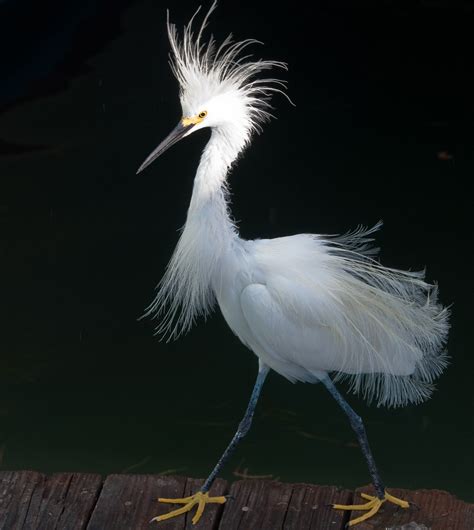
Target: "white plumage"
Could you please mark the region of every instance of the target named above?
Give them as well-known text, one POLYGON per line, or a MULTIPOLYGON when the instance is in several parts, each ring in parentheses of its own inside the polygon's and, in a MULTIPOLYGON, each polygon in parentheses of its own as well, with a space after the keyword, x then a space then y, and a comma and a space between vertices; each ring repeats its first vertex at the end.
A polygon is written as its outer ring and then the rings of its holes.
MULTIPOLYGON (((194 122, 181 138, 203 127, 211 127, 212 135, 201 157, 185 226, 149 313, 160 319, 157 332, 173 337, 189 329, 198 316, 208 314, 217 302, 231 330, 259 357, 261 362, 292 381, 317 382, 322 374, 331 373, 337 378, 348 379, 352 390, 383 405, 398 406, 427 399, 433 390, 433 382, 446 367, 447 357, 444 349, 448 328, 448 311, 438 304, 436 287, 425 282, 423 272, 408 272, 384 268, 374 259, 375 251, 370 246, 373 234, 381 224, 369 230, 360 229, 340 238, 306 234, 267 240, 246 241, 240 238, 228 210, 226 178, 233 163, 250 140, 251 136, 270 115, 269 97, 274 92, 281 92, 285 83, 272 78, 259 80, 256 76, 265 70, 286 65, 273 61, 252 60, 242 52, 253 40, 233 43, 231 36, 218 48, 212 39, 206 45, 202 41, 202 33, 214 4, 195 38, 191 23, 185 27, 181 42, 174 25, 167 23, 172 52, 172 68, 179 82, 184 124, 194 122)), ((142 168, 161 153, 149 157, 142 168)))

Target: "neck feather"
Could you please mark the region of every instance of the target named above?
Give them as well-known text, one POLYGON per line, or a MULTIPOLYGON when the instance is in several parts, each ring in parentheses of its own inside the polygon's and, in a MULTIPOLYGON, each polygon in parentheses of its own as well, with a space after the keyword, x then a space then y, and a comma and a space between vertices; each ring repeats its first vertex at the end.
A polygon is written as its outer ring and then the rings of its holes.
POLYGON ((192 198, 190 206, 190 213, 200 206, 204 204, 209 200, 213 200, 221 191, 226 189, 226 178, 229 170, 239 153, 244 147, 247 141, 248 136, 245 131, 242 131, 235 127, 225 127, 213 129, 211 137, 202 154, 199 166, 196 175, 192 198))
POLYGON ((208 314, 214 305, 215 299, 212 289, 212 281, 222 256, 229 251, 238 238, 238 233, 230 215, 227 199, 226 177, 231 165, 246 142, 246 138, 224 129, 214 129, 210 139, 203 152, 194 182, 193 192, 185 226, 164 276, 161 280, 156 298, 149 308, 147 314, 154 313, 161 317, 157 332, 174 338, 189 330, 197 316, 208 314))

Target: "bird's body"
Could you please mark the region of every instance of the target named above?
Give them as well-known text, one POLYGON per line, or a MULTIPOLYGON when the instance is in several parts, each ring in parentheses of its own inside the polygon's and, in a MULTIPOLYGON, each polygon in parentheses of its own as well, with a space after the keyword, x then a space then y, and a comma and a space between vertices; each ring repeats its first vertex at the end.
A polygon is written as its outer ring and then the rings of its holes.
POLYGON ((431 381, 440 373, 446 362, 445 352, 440 348, 446 333, 446 312, 436 303, 436 289, 423 281, 423 274, 386 269, 373 259, 374 250, 370 246, 371 235, 380 225, 369 231, 360 230, 341 238, 302 234, 272 239, 248 241, 240 238, 228 210, 226 178, 233 160, 226 137, 213 133, 201 157, 185 226, 151 311, 160 313, 165 309, 159 331, 173 335, 188 329, 198 315, 208 313, 217 302, 229 327, 265 364, 291 381, 317 382, 322 372, 334 372, 340 377, 349 376, 354 389, 377 399, 380 404, 401 405, 426 399, 432 391, 431 381))
MULTIPOLYGON (((361 421, 339 394, 331 379, 348 378, 352 389, 383 405, 398 406, 427 399, 433 390, 432 381, 440 375, 447 361, 444 345, 448 328, 448 311, 438 304, 436 287, 424 282, 424 274, 384 268, 375 259, 376 250, 371 247, 372 235, 381 224, 369 230, 360 229, 339 238, 309 234, 250 241, 241 239, 229 212, 227 179, 230 168, 263 120, 268 118, 268 96, 283 84, 278 80, 254 78, 260 72, 283 64, 271 61, 253 61, 241 56, 242 50, 254 41, 232 42, 229 37, 217 50, 213 39, 206 46, 200 42, 207 17, 196 38, 189 23, 180 44, 174 25, 168 25, 173 57, 172 67, 180 84, 183 117, 177 127, 144 162, 140 171, 181 138, 204 126, 212 127, 211 136, 203 152, 196 175, 187 219, 177 246, 149 312, 160 319, 158 332, 174 337, 189 329, 197 317, 209 313, 217 303, 229 327, 259 358, 259 376, 246 414, 236 435, 199 493, 187 499, 185 512, 198 502, 198 520, 206 502, 225 502, 208 497, 208 490, 223 463, 249 428, 256 402, 267 373, 271 368, 291 381, 322 382, 348 415, 366 457, 377 493, 367 504, 368 513, 354 522, 368 518, 386 499, 405 507, 409 505, 386 493, 372 457, 361 421)), ((183 513, 184 508, 158 519, 183 513)))

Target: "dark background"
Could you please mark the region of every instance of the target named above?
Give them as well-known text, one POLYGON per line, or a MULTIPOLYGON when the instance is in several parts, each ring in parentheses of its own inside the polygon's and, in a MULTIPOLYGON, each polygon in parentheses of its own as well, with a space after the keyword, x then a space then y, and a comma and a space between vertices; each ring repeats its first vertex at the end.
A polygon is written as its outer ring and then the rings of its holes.
MULTIPOLYGON (((150 301, 184 223, 194 172, 208 133, 203 131, 180 143, 143 174, 135 175, 137 167, 180 118, 176 84, 167 65, 166 6, 179 26, 186 23, 198 5, 189 1, 166 3, 150 0, 39 2, 31 0, 0 0, 0 317, 0 460, 2 469, 32 468, 43 471, 155 472, 206 476, 232 434, 245 407, 256 372, 256 358, 230 333, 218 312, 175 343, 161 343, 153 335, 153 322, 137 319, 150 301)), ((348 399, 364 418, 376 457, 389 486, 444 488, 468 500, 474 500, 472 485, 472 393, 471 226, 473 158, 473 4, 438 1, 367 3, 356 8, 345 2, 287 3, 222 1, 211 20, 210 29, 220 40, 232 31, 238 39, 255 37, 266 44, 254 49, 255 56, 288 62, 288 92, 297 107, 275 96, 276 117, 255 140, 231 175, 233 212, 244 238, 270 237, 301 232, 338 233, 383 219, 385 224, 378 237, 383 264, 400 268, 426 268, 429 281, 439 281, 442 302, 454 305, 449 347, 453 363, 439 381, 438 390, 427 404, 393 411, 368 406, 352 395, 348 399)), ((273 374, 264 392, 253 430, 227 468, 227 479, 239 472, 352 487, 369 482, 366 467, 347 422, 335 403, 318 386, 294 385, 273 374)))

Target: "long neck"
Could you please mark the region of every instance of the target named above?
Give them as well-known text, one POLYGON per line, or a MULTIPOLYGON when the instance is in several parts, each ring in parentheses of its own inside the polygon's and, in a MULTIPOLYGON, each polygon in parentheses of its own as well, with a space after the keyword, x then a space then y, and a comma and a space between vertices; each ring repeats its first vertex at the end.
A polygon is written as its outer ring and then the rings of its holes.
POLYGON ((245 143, 245 138, 239 139, 235 132, 214 129, 201 157, 200 163, 196 174, 192 196, 185 225, 178 243, 161 283, 156 299, 150 307, 149 313, 162 313, 162 319, 157 331, 175 336, 189 329, 197 316, 207 314, 212 308, 215 299, 211 285, 222 257, 238 239, 238 233, 230 217, 227 201, 226 177, 230 167, 245 143))
MULTIPOLYGON (((184 232, 199 228, 203 235, 212 236, 212 241, 207 241, 206 245, 202 245, 199 250, 203 250, 211 245, 216 246, 215 242, 219 241, 219 248, 224 251, 225 242, 229 243, 236 234, 236 230, 230 216, 227 200, 227 189, 226 180, 227 174, 241 147, 240 142, 235 141, 233 136, 225 130, 214 129, 210 139, 202 154, 194 182, 193 191, 184 232)), ((216 253, 220 249, 215 248, 216 253)))

